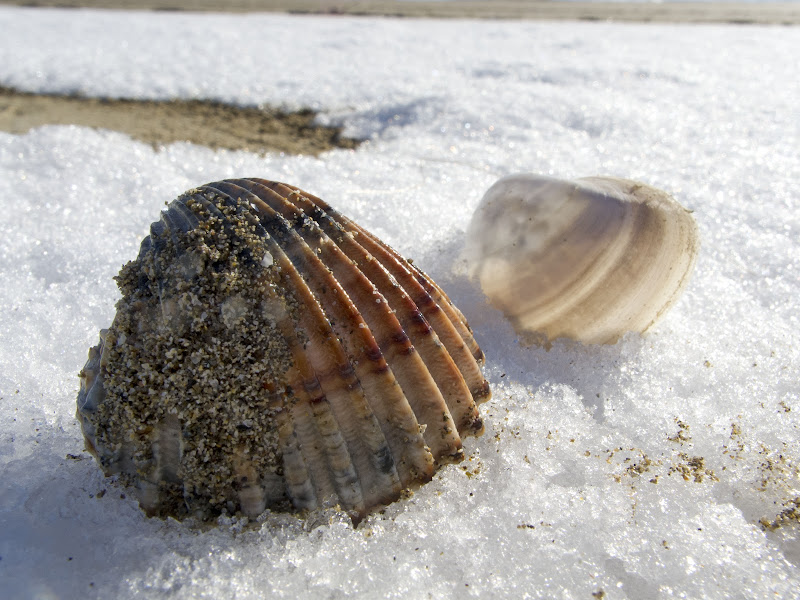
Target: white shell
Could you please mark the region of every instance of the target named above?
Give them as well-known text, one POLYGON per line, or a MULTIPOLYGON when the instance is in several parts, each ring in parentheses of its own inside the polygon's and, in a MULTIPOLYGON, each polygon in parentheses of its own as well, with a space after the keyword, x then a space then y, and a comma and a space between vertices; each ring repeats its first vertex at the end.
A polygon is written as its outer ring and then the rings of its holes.
POLYGON ((483 427, 476 405, 491 394, 478 366, 484 358, 462 316, 433 281, 382 242, 314 196, 284 184, 257 179, 235 179, 203 185, 172 202, 142 244, 138 259, 125 266, 117 279, 122 293, 113 325, 103 332, 81 375, 78 412, 87 446, 107 472, 136 487, 141 506, 150 514, 209 519, 225 511, 253 516, 269 509, 314 509, 337 503, 357 520, 377 507, 397 499, 405 489, 428 481, 438 465, 462 459, 461 435, 480 435, 483 427))
POLYGON ((469 225, 465 250, 471 275, 479 279, 482 289, 493 305, 503 311, 526 342, 546 342, 563 336, 587 343, 613 343, 628 331, 644 332, 669 310, 689 281, 699 249, 698 229, 691 213, 666 193, 636 181, 606 177, 590 177, 567 181, 533 174, 517 174, 500 179, 486 192, 469 225))

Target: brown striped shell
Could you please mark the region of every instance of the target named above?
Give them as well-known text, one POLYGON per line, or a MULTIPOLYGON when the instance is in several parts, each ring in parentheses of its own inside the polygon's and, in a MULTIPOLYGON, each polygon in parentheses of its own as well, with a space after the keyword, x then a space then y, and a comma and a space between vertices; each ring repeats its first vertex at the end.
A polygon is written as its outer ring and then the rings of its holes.
POLYGON ((237 179, 208 184, 184 194, 169 205, 143 242, 138 259, 124 266, 117 279, 122 295, 113 324, 101 336, 81 374, 78 413, 86 443, 105 471, 137 488, 140 504, 149 514, 208 519, 224 512, 257 516, 266 509, 308 510, 336 503, 357 519, 431 478, 437 466, 463 458, 461 435, 478 435, 484 429, 475 404, 488 399, 491 392, 478 367, 484 359, 463 316, 430 278, 378 239, 312 195, 288 185, 257 179, 237 179))

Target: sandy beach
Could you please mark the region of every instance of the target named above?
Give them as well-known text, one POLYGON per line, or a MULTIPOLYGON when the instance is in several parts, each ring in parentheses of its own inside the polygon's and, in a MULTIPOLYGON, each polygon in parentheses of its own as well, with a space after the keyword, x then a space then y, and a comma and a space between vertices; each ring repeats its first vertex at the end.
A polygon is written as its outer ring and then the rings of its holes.
POLYGON ((309 110, 289 113, 276 110, 251 107, 238 107, 212 102, 196 100, 186 101, 176 100, 160 102, 124 99, 105 99, 25 93, 0 87, 0 130, 20 135, 36 127, 49 124, 76 125, 116 130, 156 147, 178 141, 185 141, 210 147, 261 153, 269 151, 313 155, 335 148, 353 148, 359 142, 341 136, 339 128, 319 126, 314 123, 315 113, 309 110))
MULTIPOLYGON (((18 134, 45 124, 72 124, 117 130, 154 145, 186 140, 214 148, 240 149, 260 152, 273 151, 315 155, 334 147, 351 148, 357 142, 341 137, 339 130, 316 126, 313 111, 291 114, 270 109, 240 108, 200 101, 182 102, 142 102, 134 100, 90 99, 76 96, 36 95, 0 87, 0 130, 18 134)), ((0 5, 22 5, 30 7, 54 7, 175 11, 273 12, 308 14, 383 16, 402 18, 456 18, 607 21, 622 22, 771 24, 794 25, 800 23, 800 3, 725 3, 693 2, 665 3, 508 1, 452 1, 446 2, 379 0, 229 0, 223 4, 216 0, 0 0, 0 5)))
POLYGON ((0 0, 0 4, 39 6, 183 11, 255 12, 277 12, 307 14, 335 14, 424 18, 534 19, 541 20, 608 20, 620 22, 731 23, 800 24, 800 2, 752 3, 714 2, 587 2, 507 0, 402 1, 394 0, 230 0, 223 2, 216 0, 0 0))

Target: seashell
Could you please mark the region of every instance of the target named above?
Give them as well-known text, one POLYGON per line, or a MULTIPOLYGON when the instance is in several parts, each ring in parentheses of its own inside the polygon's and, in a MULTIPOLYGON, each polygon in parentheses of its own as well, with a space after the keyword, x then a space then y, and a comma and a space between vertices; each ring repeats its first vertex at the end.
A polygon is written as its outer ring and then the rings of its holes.
POLYGON ((698 228, 690 212, 661 190, 630 180, 607 177, 590 177, 567 181, 528 173, 501 178, 486 192, 469 225, 465 250, 471 275, 478 278, 484 292, 493 305, 503 311, 525 342, 546 343, 563 336, 588 343, 613 343, 628 331, 645 332, 674 304, 690 279, 699 248, 698 228))
POLYGON ((461 435, 479 435, 484 428, 475 404, 489 399, 490 389, 479 368, 484 359, 462 314, 430 278, 378 239, 312 195, 288 185, 257 179, 236 179, 207 184, 185 193, 168 206, 142 243, 138 258, 123 267, 117 279, 122 294, 112 326, 102 332, 81 374, 77 413, 89 449, 107 475, 115 474, 136 489, 142 508, 151 515, 209 519, 224 512, 256 516, 266 509, 303 511, 338 504, 356 520, 430 479, 438 466, 463 459, 461 435))

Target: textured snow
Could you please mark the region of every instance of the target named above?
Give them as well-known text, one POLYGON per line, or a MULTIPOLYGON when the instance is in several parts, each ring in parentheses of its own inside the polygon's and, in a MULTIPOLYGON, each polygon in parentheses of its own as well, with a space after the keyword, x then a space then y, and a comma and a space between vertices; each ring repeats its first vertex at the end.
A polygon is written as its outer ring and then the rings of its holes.
POLYGON ((393 20, 352 18, 3 9, 0 13, 0 85, 34 91, 145 98, 200 97, 239 103, 310 107, 369 142, 355 151, 332 151, 318 158, 210 150, 183 142, 155 149, 117 133, 70 126, 43 126, 24 135, 0 134, 0 518, 0 588, 8 598, 217 598, 462 597, 625 598, 798 596, 800 592, 800 528, 788 517, 773 531, 765 527, 800 503, 800 327, 800 63, 800 29, 793 27, 620 25, 616 24, 393 20), (412 258, 441 284, 469 319, 484 350, 494 398, 481 408, 488 429, 482 438, 466 440, 467 462, 442 469, 431 483, 354 528, 334 511, 307 523, 288 516, 269 516, 255 527, 230 519, 207 531, 144 517, 127 491, 104 477, 84 448, 74 413, 79 371, 100 329, 109 325, 118 296, 112 276, 131 258, 164 203, 194 185, 230 176, 257 176, 289 182, 320 196, 412 258), (520 347, 501 314, 487 306, 461 259, 466 226, 484 191, 499 177, 521 170, 567 177, 607 174, 641 180, 667 190, 695 213, 703 243, 695 274, 683 298, 648 337, 630 335, 614 346, 585 346, 558 341, 550 350, 520 347))

